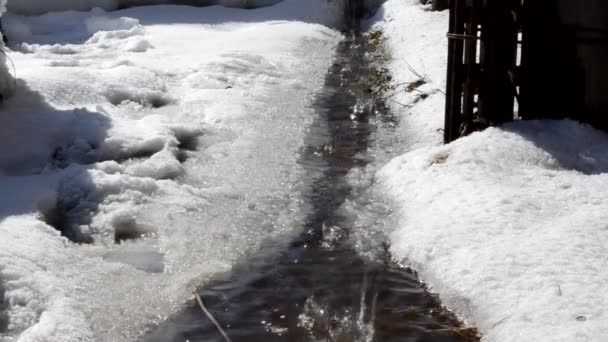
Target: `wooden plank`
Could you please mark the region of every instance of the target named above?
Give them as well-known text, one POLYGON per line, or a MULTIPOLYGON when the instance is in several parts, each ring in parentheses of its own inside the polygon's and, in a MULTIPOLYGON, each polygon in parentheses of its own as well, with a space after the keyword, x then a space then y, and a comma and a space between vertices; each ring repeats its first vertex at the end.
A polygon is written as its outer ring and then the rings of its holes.
MULTIPOLYGON (((461 108, 462 104, 462 86, 463 82, 462 75, 463 53, 464 46, 462 41, 458 39, 449 39, 448 44, 448 68, 446 98, 446 108, 444 132, 444 140, 447 144, 459 137, 459 129, 462 122, 461 108)), ((450 0, 450 9, 449 33, 458 35, 464 33, 465 0, 450 0)))
POLYGON ((463 120, 459 128, 459 135, 465 135, 470 133, 473 128, 473 121, 475 120, 477 104, 475 98, 478 93, 479 75, 479 66, 477 61, 478 57, 478 42, 477 37, 482 16, 483 4, 483 0, 469 0, 468 15, 465 32, 465 36, 468 37, 464 42, 465 46, 464 67, 463 102, 462 112, 463 120))

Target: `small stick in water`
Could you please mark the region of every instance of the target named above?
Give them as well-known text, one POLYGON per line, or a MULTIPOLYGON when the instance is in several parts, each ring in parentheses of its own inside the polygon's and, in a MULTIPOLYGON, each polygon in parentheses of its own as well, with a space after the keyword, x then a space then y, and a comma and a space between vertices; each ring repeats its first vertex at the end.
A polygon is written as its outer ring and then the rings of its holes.
POLYGON ((201 297, 198 293, 196 289, 193 289, 192 293, 193 293, 199 306, 203 312, 211 321, 215 326, 224 338, 225 342, 231 342, 231 340, 226 333, 205 306, 201 297))

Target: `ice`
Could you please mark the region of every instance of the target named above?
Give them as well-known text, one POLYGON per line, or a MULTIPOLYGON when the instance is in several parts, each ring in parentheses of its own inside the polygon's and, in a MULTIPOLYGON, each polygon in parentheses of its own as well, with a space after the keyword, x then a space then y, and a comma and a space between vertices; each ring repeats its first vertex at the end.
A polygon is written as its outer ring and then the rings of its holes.
POLYGON ((139 270, 149 273, 161 273, 164 271, 163 254, 154 248, 146 247, 140 248, 130 245, 125 248, 112 251, 104 256, 104 261, 126 264, 130 265, 139 270))
MULTIPOLYGON (((0 341, 131 341, 181 308, 190 298, 191 289, 226 273, 265 243, 282 244, 300 229, 305 214, 301 196, 307 185, 297 157, 313 119, 310 103, 321 86, 341 34, 321 24, 339 28, 344 1, 286 0, 269 7, 248 10, 161 5, 106 12, 119 6, 150 3, 146 1, 11 0, 2 21, 11 42, 7 54, 14 61, 19 79, 17 83, 0 67, 0 93, 16 95, 7 99, 0 113, 0 326, 0 341)), ((371 256, 389 240, 394 258, 419 270, 422 277, 450 308, 482 331, 484 341, 602 341, 607 334, 606 259, 608 136, 590 127, 570 121, 517 122, 474 134, 447 146, 440 146, 445 82, 447 14, 424 11, 417 0, 388 0, 369 24, 370 30, 383 29, 392 58, 389 66, 397 89, 388 97, 396 119, 379 127, 379 133, 372 138, 368 168, 349 173, 355 199, 348 199, 343 210, 359 213, 352 236, 358 251, 371 256)), ((323 308, 311 298, 302 325, 323 319, 323 308)), ((327 226, 324 232, 328 245, 341 235, 340 227, 327 226)), ((246 6, 243 1, 218 1, 223 6, 246 6)), ((271 0, 252 3, 254 7, 274 4, 271 0)), ((353 320, 354 311, 335 318, 353 320)))
MULTIPOLYGON (((322 8, 339 5, 319 0, 305 3, 289 0, 271 7, 249 11, 219 7, 153 6, 116 11, 53 12, 38 16, 6 15, 3 23, 8 33, 12 32, 10 58, 14 60, 20 78, 15 97, 8 100, 0 113, 0 184, 3 194, 0 204, 0 275, 7 305, 8 328, 0 341, 133 341, 154 324, 170 316, 190 299, 191 288, 229 271, 238 262, 244 260, 268 239, 285 242, 302 227, 302 170, 296 160, 315 113, 309 106, 323 80, 341 36, 336 30, 317 24, 332 21, 322 8)), ((44 13, 55 6, 50 1, 45 8, 30 8, 44 13)))

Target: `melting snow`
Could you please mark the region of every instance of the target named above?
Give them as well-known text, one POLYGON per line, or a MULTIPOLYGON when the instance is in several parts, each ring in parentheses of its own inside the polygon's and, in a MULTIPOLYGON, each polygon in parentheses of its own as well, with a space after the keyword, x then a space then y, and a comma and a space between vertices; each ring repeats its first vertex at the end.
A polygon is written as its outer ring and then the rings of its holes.
POLYGON ((152 6, 107 13, 99 9, 86 12, 57 12, 34 16, 5 15, 3 23, 11 38, 10 55, 19 73, 16 96, 6 102, 0 114, 0 189, 0 277, 4 300, 0 309, 7 308, 8 326, 0 341, 111 341, 134 340, 153 324, 175 312, 188 299, 191 288, 230 268, 235 263, 255 250, 263 239, 293 234, 298 228, 302 169, 297 164, 297 154, 314 116, 309 104, 322 84, 341 34, 322 25, 333 17, 322 9, 340 10, 335 2, 290 0, 273 7, 249 11, 218 7, 152 6))

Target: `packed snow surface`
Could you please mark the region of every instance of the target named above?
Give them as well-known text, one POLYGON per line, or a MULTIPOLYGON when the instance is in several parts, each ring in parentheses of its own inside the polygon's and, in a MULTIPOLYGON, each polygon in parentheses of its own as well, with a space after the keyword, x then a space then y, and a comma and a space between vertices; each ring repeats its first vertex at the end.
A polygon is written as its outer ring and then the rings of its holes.
POLYGON ((150 6, 108 13, 98 8, 88 12, 57 12, 36 16, 5 15, 2 22, 12 41, 8 55, 14 60, 19 77, 15 96, 0 110, 0 284, 0 341, 134 341, 151 326, 177 311, 190 297, 191 288, 230 270, 234 264, 256 250, 264 239, 287 240, 301 225, 301 193, 306 186, 296 158, 315 115, 309 105, 322 84, 341 34, 323 25, 332 23, 332 11, 340 11, 338 2, 289 0, 268 8, 247 11, 222 7, 150 6))
POLYGON ((445 304, 481 330, 483 341, 501 342, 540 341, 606 341, 608 334, 608 274, 605 270, 608 264, 608 135, 586 125, 567 120, 555 121, 516 122, 474 134, 446 146, 441 145, 444 96, 439 90, 445 87, 447 12, 428 12, 415 0, 388 0, 371 24, 371 30, 383 29, 393 60, 389 65, 398 91, 391 98, 391 105, 400 122, 396 130, 405 138, 405 146, 395 147, 389 141, 385 147, 400 150, 402 155, 392 160, 376 174, 377 191, 393 202, 399 222, 393 230, 388 230, 394 256, 405 264, 415 267, 434 292, 439 293, 445 304), (407 91, 406 86, 419 80, 423 81, 416 91, 407 91))

